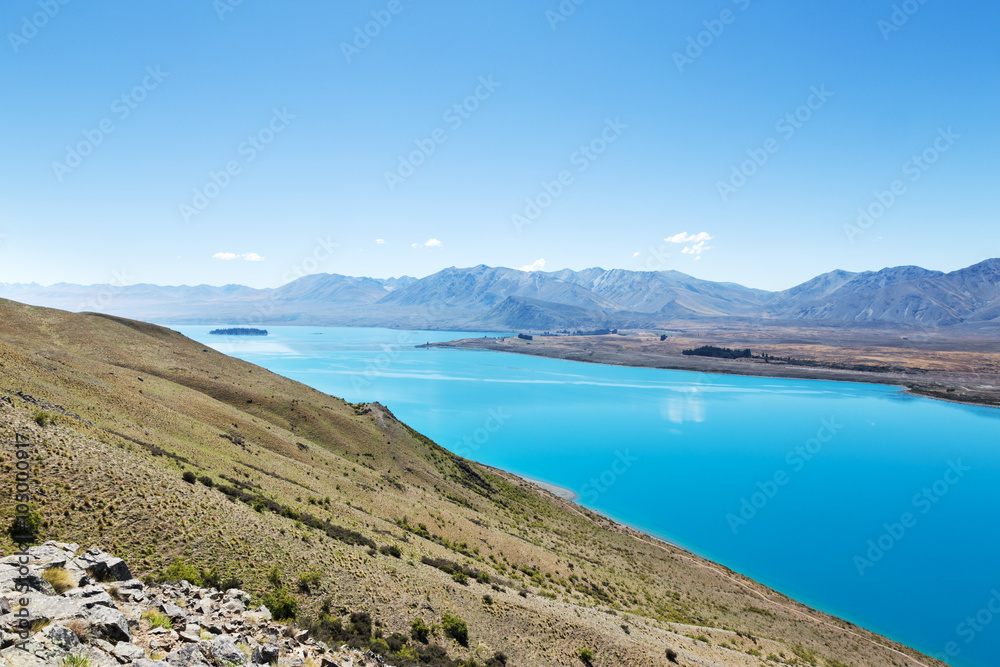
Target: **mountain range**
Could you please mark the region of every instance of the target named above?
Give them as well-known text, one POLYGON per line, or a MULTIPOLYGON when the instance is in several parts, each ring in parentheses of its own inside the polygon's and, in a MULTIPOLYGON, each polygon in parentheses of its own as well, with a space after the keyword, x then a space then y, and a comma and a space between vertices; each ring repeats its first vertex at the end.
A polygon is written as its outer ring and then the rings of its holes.
POLYGON ((745 287, 740 284, 702 280, 674 270, 653 272, 595 268, 578 271, 530 272, 500 267, 447 268, 424 278, 405 277, 384 279, 325 274, 308 275, 273 289, 257 289, 244 286, 71 285, 0 284, 0 297, 35 305, 78 311, 90 311, 175 324, 216 323, 342 325, 498 331, 657 327, 676 321, 721 318, 778 321, 822 321, 832 325, 871 324, 985 328, 1000 326, 1000 259, 994 258, 948 273, 909 265, 862 272, 834 270, 789 289, 775 292, 745 287))

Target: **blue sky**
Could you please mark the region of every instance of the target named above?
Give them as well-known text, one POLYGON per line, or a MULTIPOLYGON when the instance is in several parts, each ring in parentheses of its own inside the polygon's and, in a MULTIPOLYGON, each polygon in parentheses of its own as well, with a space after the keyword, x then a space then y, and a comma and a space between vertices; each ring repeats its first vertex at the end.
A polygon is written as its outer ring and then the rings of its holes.
POLYGON ((1000 254, 996 155, 1000 154, 1000 7, 995 2, 746 0, 682 3, 554 0, 536 2, 419 0, 335 2, 10 0, 0 5, 0 127, 0 282, 41 282, 277 285, 306 272, 377 276, 426 275, 448 266, 667 269, 769 289, 783 289, 834 268, 862 271, 907 263, 950 271, 1000 254))

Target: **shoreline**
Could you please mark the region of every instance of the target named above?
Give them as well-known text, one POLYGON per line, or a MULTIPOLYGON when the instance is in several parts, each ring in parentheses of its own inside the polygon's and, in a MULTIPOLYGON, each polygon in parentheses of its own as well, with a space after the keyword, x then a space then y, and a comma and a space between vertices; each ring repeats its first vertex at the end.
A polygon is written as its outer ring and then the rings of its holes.
MULTIPOLYGON (((525 476, 517 475, 519 477, 529 483, 547 491, 559 498, 576 503, 579 497, 575 492, 570 489, 525 476)), ((508 473, 512 475, 517 473, 508 473)))
POLYGON ((777 379, 794 379, 875 384, 897 388, 905 394, 964 405, 1000 408, 1000 377, 981 378, 978 374, 972 374, 977 380, 987 379, 992 382, 987 389, 957 391, 970 378, 959 371, 914 371, 909 373, 902 371, 881 372, 806 365, 748 363, 707 357, 661 354, 654 356, 644 353, 626 353, 622 350, 572 348, 568 346, 557 348, 547 345, 544 338, 538 337, 527 344, 497 344, 498 339, 472 338, 418 345, 423 348, 461 349, 498 352, 630 368, 643 368, 777 379))

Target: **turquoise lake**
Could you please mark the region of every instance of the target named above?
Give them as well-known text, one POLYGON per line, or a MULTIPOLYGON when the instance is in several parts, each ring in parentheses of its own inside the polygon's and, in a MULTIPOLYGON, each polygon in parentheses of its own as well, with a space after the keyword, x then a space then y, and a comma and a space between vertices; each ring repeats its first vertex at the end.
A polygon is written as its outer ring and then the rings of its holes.
POLYGON ((809 605, 844 618, 960 667, 1000 665, 1000 532, 996 527, 1000 500, 1000 410, 947 403, 905 395, 895 386, 744 377, 585 364, 495 352, 414 348, 416 344, 476 336, 470 333, 307 327, 270 327, 267 338, 212 336, 208 326, 172 326, 193 339, 349 401, 380 401, 402 420, 459 455, 575 491, 581 504, 732 568, 809 605))

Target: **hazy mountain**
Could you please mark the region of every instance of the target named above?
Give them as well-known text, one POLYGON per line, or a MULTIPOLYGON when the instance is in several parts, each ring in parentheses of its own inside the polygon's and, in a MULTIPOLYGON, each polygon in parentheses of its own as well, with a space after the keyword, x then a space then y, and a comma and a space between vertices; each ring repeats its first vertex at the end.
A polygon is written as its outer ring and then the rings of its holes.
POLYGON ((859 273, 833 272, 776 295, 769 302, 778 316, 791 319, 827 319, 849 321, 874 321, 945 326, 961 323, 997 320, 1000 315, 1000 259, 992 259, 948 274, 912 266, 888 268, 880 271, 859 273))
POLYGON ((675 320, 736 317, 857 323, 862 322, 936 326, 1000 324, 1000 259, 991 259, 948 274, 907 265, 857 273, 839 270, 826 273, 787 290, 774 292, 703 280, 675 271, 650 272, 595 268, 580 271, 528 272, 500 267, 448 268, 421 279, 408 277, 381 279, 325 274, 308 275, 271 290, 239 286, 74 285, 0 284, 0 296, 31 304, 80 311, 93 311, 169 323, 283 323, 478 330, 662 327, 675 320))

